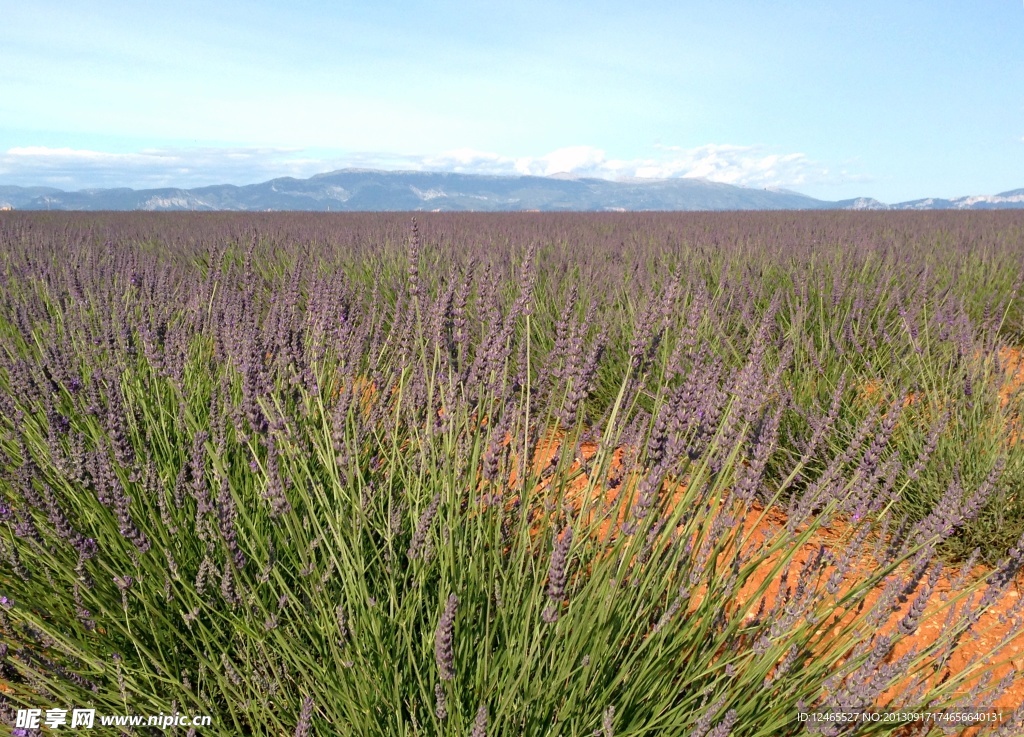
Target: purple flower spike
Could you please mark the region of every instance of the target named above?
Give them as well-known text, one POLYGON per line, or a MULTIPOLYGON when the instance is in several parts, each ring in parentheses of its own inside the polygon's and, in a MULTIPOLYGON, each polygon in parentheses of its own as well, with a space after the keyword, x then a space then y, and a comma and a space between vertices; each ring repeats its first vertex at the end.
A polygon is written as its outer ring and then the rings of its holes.
POLYGON ((569 552, 573 537, 573 531, 571 527, 567 527, 558 540, 552 553, 548 577, 548 589, 549 605, 542 613, 543 620, 548 623, 554 623, 559 617, 558 609, 564 597, 567 577, 567 568, 569 552))
POLYGON ((455 674, 454 669, 453 630, 458 603, 458 598, 453 592, 449 597, 435 634, 435 657, 441 680, 452 680, 455 674))

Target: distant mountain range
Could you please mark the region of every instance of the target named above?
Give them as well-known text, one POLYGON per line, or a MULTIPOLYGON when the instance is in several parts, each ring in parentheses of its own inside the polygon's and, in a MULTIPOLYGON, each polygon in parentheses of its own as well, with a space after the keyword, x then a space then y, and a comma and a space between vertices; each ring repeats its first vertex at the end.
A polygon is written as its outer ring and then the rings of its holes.
POLYGON ((748 188, 690 178, 619 181, 567 176, 497 176, 434 172, 345 169, 302 179, 286 177, 246 186, 216 185, 188 189, 170 188, 136 190, 128 188, 92 189, 70 192, 44 187, 0 186, 0 208, 24 210, 208 210, 261 211, 533 211, 744 210, 813 210, 832 209, 877 210, 990 209, 1024 208, 1024 188, 989 196, 969 196, 949 200, 930 198, 888 205, 867 197, 835 202, 820 200, 786 190, 748 188))

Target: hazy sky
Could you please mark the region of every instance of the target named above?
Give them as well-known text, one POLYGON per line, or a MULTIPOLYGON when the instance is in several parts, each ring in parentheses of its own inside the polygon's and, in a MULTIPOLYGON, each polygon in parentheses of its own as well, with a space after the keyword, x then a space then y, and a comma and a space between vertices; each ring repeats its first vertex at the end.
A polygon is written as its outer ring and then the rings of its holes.
POLYGON ((348 166, 498 173, 572 173, 613 178, 694 176, 759 187, 785 187, 830 200, 866 194, 890 202, 920 197, 990 194, 1024 186, 1024 2, 1020 0, 934 0, 635 2, 470 2, 462 0, 381 3, 297 0, 286 2, 70 2, 0 0, 0 183, 62 187, 195 185, 224 182, 249 183, 283 175, 302 176, 348 166))

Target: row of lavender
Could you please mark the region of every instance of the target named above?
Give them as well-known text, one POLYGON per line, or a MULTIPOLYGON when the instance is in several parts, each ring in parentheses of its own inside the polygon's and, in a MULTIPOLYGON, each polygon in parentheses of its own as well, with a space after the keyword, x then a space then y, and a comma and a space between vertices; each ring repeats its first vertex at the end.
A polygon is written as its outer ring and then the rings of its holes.
MULTIPOLYGON (((1024 220, 1010 213, 954 215, 428 215, 414 228, 400 215, 7 216, 0 222, 3 350, 0 354, 0 625, 4 708, 92 704, 105 713, 210 713, 224 734, 550 734, 784 734, 797 729, 798 710, 866 707, 899 683, 903 707, 985 702, 1009 684, 985 681, 986 661, 940 682, 942 669, 989 606, 999 601, 1020 564, 1022 452, 1012 439, 1018 400, 1006 363, 1023 330, 1016 295, 1024 259, 1024 220), (998 564, 986 579, 958 587, 941 635, 894 660, 899 641, 915 633, 944 568, 957 556, 998 564), (853 523, 843 548, 797 563, 798 543, 837 516, 853 523), (739 521, 772 503, 788 508, 789 525, 761 545, 749 545, 739 521), (777 594, 737 595, 765 574, 783 582, 777 594), (834 631, 820 624, 860 604, 865 615, 834 631), (878 564, 863 580, 850 581, 866 554, 878 564), (529 462, 554 438, 558 450, 539 467, 529 462), (866 607, 867 590, 885 583, 883 597, 866 607)), ((855 725, 864 734, 894 726, 855 725)))

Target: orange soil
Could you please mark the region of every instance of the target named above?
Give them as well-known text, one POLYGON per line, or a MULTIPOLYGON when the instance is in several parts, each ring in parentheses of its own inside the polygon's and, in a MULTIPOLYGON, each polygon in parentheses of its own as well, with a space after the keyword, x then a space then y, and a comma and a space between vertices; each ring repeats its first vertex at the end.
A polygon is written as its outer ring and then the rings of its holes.
MULTIPOLYGON (((870 380, 861 387, 861 394, 866 399, 875 399, 880 394, 882 387, 882 383, 877 380, 870 380)), ((917 403, 920 399, 919 394, 909 391, 903 400, 902 406, 905 408, 917 403)))
POLYGON ((361 409, 367 411, 373 399, 375 398, 379 391, 375 383, 367 377, 357 376, 352 382, 351 388, 341 385, 337 386, 333 391, 331 395, 331 400, 334 401, 340 396, 342 392, 352 392, 353 398, 358 397, 361 409))
MULTIPOLYGON (((1024 576, 1018 576, 1014 584, 998 602, 984 612, 970 634, 965 637, 952 655, 945 671, 950 675, 962 672, 976 656, 992 656, 990 662, 998 664, 992 669, 994 682, 1015 670, 1019 673, 1012 687, 993 704, 988 705, 1012 709, 1024 702, 1024 630, 1019 631, 996 653, 995 648, 1011 632, 1012 620, 998 621, 1020 599, 1024 576)), ((944 569, 929 600, 928 606, 915 633, 898 641, 887 662, 900 658, 912 649, 919 649, 938 638, 944 629, 948 599, 963 590, 953 591, 952 584, 959 571, 944 569)), ((838 552, 851 535, 851 525, 837 520, 827 528, 820 529, 800 548, 791 565, 794 571, 817 554, 820 546, 838 552)), ((776 534, 787 522, 786 513, 772 508, 755 528, 752 519, 745 520, 744 528, 755 544, 776 534)), ((854 582, 879 567, 871 555, 864 555, 846 578, 854 582)), ((881 631, 885 634, 895 634, 897 624, 916 595, 916 591, 904 606, 887 620, 881 631)), ((755 575, 740 592, 741 599, 751 596, 765 577, 755 575)), ((834 619, 828 623, 835 633, 858 616, 855 612, 848 612, 838 622, 834 619)), ((867 594, 863 611, 868 612, 881 595, 883 588, 879 586, 867 594)), ((989 572, 982 566, 975 566, 969 576, 976 581, 989 572)), ((771 581, 766 597, 772 601, 779 589, 779 581, 771 581)), ((882 699, 882 704, 899 695, 899 688, 893 688, 882 699)), ((907 573, 909 569, 905 566, 887 579, 907 573)), ((967 600, 976 603, 982 595, 980 591, 967 600)), ((769 571, 773 561, 770 557, 763 566, 769 571)), ((755 517, 761 510, 754 508, 751 517, 755 517)), ((843 595, 849 589, 843 589, 837 596, 843 595)))
MULTIPOLYGON (((1003 381, 999 391, 1001 405, 1005 407, 1019 398, 1024 387, 1024 352, 1021 348, 1003 347, 998 350, 998 360, 1003 376, 1003 381)), ((1020 441, 1024 425, 1018 404, 1018 409, 1012 413, 1008 424, 1009 444, 1013 445, 1020 441)))
POLYGON ((998 359, 1004 378, 999 394, 1002 404, 1005 406, 1017 392, 1024 388, 1024 349, 1010 347, 1003 347, 998 350, 998 359))
MULTIPOLYGON (((1024 703, 1024 630, 1020 631, 996 650, 1014 624, 1004 616, 1021 598, 1024 577, 1022 573, 1003 597, 983 613, 971 632, 963 637, 943 671, 951 676, 961 673, 978 657, 992 664, 992 684, 1015 670, 1017 674, 1009 689, 993 702, 982 701, 976 706, 995 707, 1010 711, 1024 703)), ((636 486, 625 478, 614 494, 598 499, 584 499, 590 480, 580 473, 566 488, 564 500, 578 512, 587 501, 589 513, 580 525, 588 525, 596 519, 602 519, 597 529, 598 539, 607 540, 628 513, 629 504, 620 503, 619 495, 636 486), (617 509, 616 525, 611 521, 617 509)), ((967 587, 952 591, 952 583, 959 570, 944 570, 937 583, 916 632, 898 641, 886 662, 898 659, 912 649, 919 649, 940 637, 948 610, 948 600, 967 587)), ((820 545, 839 554, 852 534, 852 526, 842 520, 837 520, 817 530, 797 552, 791 563, 791 580, 802 565, 817 555, 820 545)), ((788 521, 783 510, 752 505, 746 518, 742 521, 745 545, 755 547, 774 538, 788 521)), ((773 570, 780 553, 766 559, 737 595, 739 604, 748 603, 766 578, 773 576, 764 595, 769 606, 778 594, 781 585, 773 570)), ((904 565, 867 595, 862 612, 850 611, 823 624, 838 634, 842 628, 869 611, 881 595, 884 585, 894 577, 908 574, 904 565)), ((561 435, 551 433, 540 442, 533 461, 534 472, 538 474, 547 466, 561 445, 561 435)), ((868 553, 853 565, 836 597, 845 595, 853 584, 867 577, 879 564, 868 553)), ((889 617, 881 631, 886 634, 895 634, 897 624, 926 581, 919 587, 898 612, 889 617)), ((581 468, 581 461, 591 461, 597 450, 597 444, 585 443, 580 446, 582 458, 576 458, 570 468, 570 475, 581 468)), ((617 447, 612 456, 609 475, 621 473, 625 450, 617 447)), ((909 684, 889 690, 879 701, 882 706, 899 695, 909 684)), ((990 572, 980 564, 970 572, 969 579, 977 581, 990 572)), ((514 487, 518 474, 514 463, 508 484, 514 487)), ((690 597, 691 611, 699 604, 699 591, 690 597)), ((545 490, 545 481, 530 494, 535 499, 545 490)), ((979 591, 966 601, 976 603, 982 595, 979 591)), ((965 694, 974 683, 968 681, 959 691, 965 694)), ((595 491, 604 495, 605 485, 595 484, 595 491)), ((685 489, 680 488, 672 496, 677 501, 685 489)), ((545 519, 543 515, 533 529, 537 532, 545 519)))

